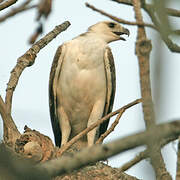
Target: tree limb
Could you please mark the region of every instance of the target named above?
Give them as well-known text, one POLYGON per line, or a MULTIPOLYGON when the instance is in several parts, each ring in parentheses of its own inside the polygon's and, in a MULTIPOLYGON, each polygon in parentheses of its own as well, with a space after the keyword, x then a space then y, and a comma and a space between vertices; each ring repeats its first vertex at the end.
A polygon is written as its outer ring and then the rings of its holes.
MULTIPOLYGON (((165 8, 165 12, 169 15, 171 16, 180 17, 180 10, 178 10, 170 8, 165 8)), ((123 4, 132 6, 133 4, 132 5, 132 0, 110 0, 112 1, 123 4)), ((146 3, 142 3, 144 4, 141 4, 141 7, 144 9, 150 8, 154 8, 154 5, 146 3)))
POLYGON ((13 9, 6 14, 0 17, 0 22, 4 22, 6 20, 10 17, 15 17, 13 16, 21 12, 32 9, 37 7, 37 5, 27 6, 31 0, 28 0, 26 1, 18 7, 14 8, 11 8, 13 9))
POLYGON ((129 108, 143 101, 141 100, 143 99, 139 99, 134 101, 133 102, 126 105, 121 108, 120 109, 119 113, 116 118, 114 122, 111 126, 105 133, 100 136, 100 137, 96 142, 96 144, 102 143, 105 138, 113 131, 114 131, 115 128, 119 122, 119 120, 124 112, 129 108))
POLYGON ((7 8, 12 5, 14 4, 19 0, 8 0, 4 2, 5 3, 0 4, 0 11, 6 8, 7 8))
MULTIPOLYGON (((155 17, 154 12, 155 6, 151 4, 148 4, 144 3, 141 5, 141 9, 142 8, 147 12, 155 26, 156 30, 158 30, 160 33, 161 37, 167 46, 172 52, 176 52, 179 53, 180 51, 180 46, 173 42, 168 36, 168 34, 164 34, 163 32, 164 28, 163 29, 157 20, 156 15, 155 17)), ((178 10, 173 9, 169 8, 164 8, 165 12, 169 15, 173 16, 180 17, 180 11, 178 10)), ((123 4, 130 5, 132 6, 133 4, 132 5, 132 0, 110 0, 112 1, 123 4)), ((175 31, 170 31, 169 34, 174 34, 176 33, 176 29, 175 31)), ((177 34, 179 34, 178 32, 177 34)))
POLYGON ((121 112, 122 110, 123 112, 127 109, 132 106, 137 104, 141 102, 141 99, 138 99, 136 100, 131 103, 130 103, 123 107, 115 111, 108 114, 94 123, 90 126, 81 132, 73 138, 68 142, 64 145, 66 146, 61 147, 57 154, 58 156, 62 154, 64 152, 76 142, 82 137, 88 133, 90 131, 101 124, 102 123, 111 117, 121 112))
MULTIPOLYGON (((133 166, 138 163, 142 160, 148 158, 149 156, 148 150, 147 149, 141 152, 137 155, 131 160, 128 162, 124 164, 123 165, 123 166, 119 168, 121 171, 125 171, 132 167, 133 166)), ((171 142, 172 141, 173 141, 177 138, 172 137, 174 138, 170 138, 164 139, 160 142, 161 145, 160 146, 162 147, 171 142)))
MULTIPOLYGON (((152 46, 150 40, 147 39, 146 34, 144 27, 140 26, 138 26, 138 33, 136 43, 136 52, 138 59, 140 71, 140 78, 141 92, 143 100, 143 105, 142 103, 143 108, 144 118, 147 130, 152 130, 152 129, 155 125, 155 116, 153 104, 152 100, 151 89, 150 73, 149 60, 150 53, 152 46)), ((158 141, 158 143, 155 143, 154 141, 156 134, 155 134, 149 139, 148 140, 147 146, 150 154, 151 163, 154 168, 156 175, 157 180, 164 179, 162 178, 172 179, 170 175, 167 171, 165 167, 165 166, 161 152, 161 148, 158 141)), ((135 16, 137 22, 143 22, 143 21, 141 13, 141 1, 139 0, 132 0, 133 6, 134 6, 135 16)))
MULTIPOLYGON (((180 51, 180 46, 176 45, 178 44, 173 43, 173 41, 168 37, 168 33, 164 33, 164 29, 160 23, 158 21, 155 15, 154 14, 154 10, 150 8, 147 8, 145 9, 146 11, 149 15, 152 21, 159 30, 161 37, 165 43, 172 52, 176 52, 179 53, 180 51)), ((169 33, 171 33, 170 31, 169 33)))
POLYGON ((18 58, 16 66, 15 66, 11 72, 11 75, 9 81, 7 85, 6 94, 6 103, 7 111, 10 115, 11 111, 12 101, 13 93, 19 80, 19 78, 21 74, 25 68, 30 66, 33 65, 34 62, 36 57, 36 54, 43 48, 51 41, 60 33, 68 28, 70 24, 68 21, 67 21, 62 24, 57 26, 50 32, 44 37, 35 43, 25 54, 18 58))
POLYGON ((88 3, 85 3, 86 7, 87 7, 97 12, 98 12, 103 15, 109 17, 109 18, 114 20, 115 21, 119 23, 130 25, 134 25, 137 26, 137 25, 149 27, 154 29, 157 30, 157 29, 154 25, 146 23, 141 23, 128 21, 120 18, 118 18, 99 9, 97 9, 97 8, 93 6, 88 3))
POLYGON ((177 138, 180 134, 180 121, 175 121, 173 122, 167 123, 155 126, 150 130, 143 132, 131 135, 127 137, 120 139, 114 141, 106 144, 96 145, 93 146, 89 148, 86 148, 79 152, 72 154, 69 156, 63 156, 59 158, 51 160, 42 164, 36 166, 39 168, 42 169, 50 175, 48 176, 54 177, 58 175, 60 175, 71 172, 76 169, 78 169, 82 167, 91 163, 94 163, 100 160, 104 160, 115 155, 125 151, 142 145, 147 144, 147 139, 154 136, 155 133, 156 135, 155 139, 154 137, 153 139, 155 143, 159 143, 162 139, 167 138, 173 138, 173 139, 177 138))

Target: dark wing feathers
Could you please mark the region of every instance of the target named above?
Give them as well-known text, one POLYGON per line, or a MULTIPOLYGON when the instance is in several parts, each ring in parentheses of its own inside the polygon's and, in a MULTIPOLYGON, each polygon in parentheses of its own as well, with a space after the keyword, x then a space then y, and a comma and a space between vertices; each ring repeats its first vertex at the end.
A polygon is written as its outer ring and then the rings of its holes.
MULTIPOLYGON (((103 115, 103 117, 109 113, 112 112, 113 105, 114 101, 116 86, 116 81, 115 70, 114 59, 110 48, 108 46, 105 51, 104 58, 105 69, 106 75, 107 91, 106 96, 106 100, 103 115)), ((99 137, 106 131, 109 123, 109 119, 100 125, 99 132, 99 137)))
POLYGON ((53 84, 54 79, 58 63, 59 57, 61 56, 62 50, 62 46, 59 46, 54 57, 51 69, 49 80, 49 104, 50 112, 51 122, 54 134, 55 140, 55 142, 56 146, 60 146, 61 144, 61 130, 60 128, 58 119, 55 112, 56 110, 56 103, 55 105, 56 101, 54 99, 53 84))

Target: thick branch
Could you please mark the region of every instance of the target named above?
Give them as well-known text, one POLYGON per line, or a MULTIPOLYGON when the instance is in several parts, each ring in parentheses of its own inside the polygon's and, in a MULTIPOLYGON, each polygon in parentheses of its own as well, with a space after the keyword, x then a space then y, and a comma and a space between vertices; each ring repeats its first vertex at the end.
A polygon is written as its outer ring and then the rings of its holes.
POLYGON ((70 24, 68 21, 67 21, 62 24, 57 26, 50 32, 44 37, 37 42, 22 56, 18 58, 17 63, 13 70, 11 71, 11 75, 9 81, 7 85, 6 94, 6 101, 7 111, 9 114, 11 113, 12 97, 20 76, 24 69, 29 66, 33 65, 34 62, 36 57, 36 54, 50 42, 60 33, 68 28, 70 24))
POLYGON ((90 148, 86 148, 81 151, 74 154, 75 155, 67 156, 63 156, 59 158, 46 162, 43 164, 38 165, 38 168, 42 169, 45 171, 52 177, 73 171, 74 170, 89 164, 94 163, 100 160, 104 160, 112 156, 130 149, 146 144, 148 138, 153 137, 153 141, 156 143, 160 142, 162 139, 167 138, 173 138, 173 139, 177 138, 180 134, 180 123, 179 121, 175 121, 173 122, 167 123, 155 126, 151 131, 147 131, 133 135, 111 142, 107 144, 99 145, 94 145, 94 146, 90 148), (156 137, 154 137, 154 134, 156 134, 156 137))
POLYGON ((4 2, 5 3, 0 4, 0 11, 6 8, 7 8, 12 5, 16 3, 18 1, 16 0, 8 0, 4 2))
MULTIPOLYGON (((144 27, 138 27, 138 32, 136 44, 136 53, 138 57, 140 72, 141 92, 143 100, 143 110, 145 123, 148 130, 152 130, 153 126, 155 126, 155 116, 153 104, 152 99, 151 91, 150 70, 149 63, 149 59, 151 48, 151 42, 147 39, 144 27)), ((148 140, 148 150, 150 154, 151 162, 155 170, 157 179, 162 179, 164 178, 171 179, 170 175, 166 170, 162 155, 161 154, 161 149, 159 143, 154 143, 154 138, 156 135, 154 134, 152 138, 148 140)), ((132 0, 134 8, 136 21, 139 22, 143 22, 142 16, 141 13, 141 4, 140 0, 132 0)))
POLYGON ((90 8, 95 11, 98 12, 103 15, 108 17, 113 20, 119 23, 130 25, 134 25, 137 26, 137 25, 149 27, 157 30, 155 26, 151 24, 145 23, 141 23, 128 21, 120 18, 118 18, 99 9, 97 9, 97 8, 93 6, 88 3, 85 3, 85 5, 89 8, 90 8))
POLYGON ((73 138, 67 143, 66 144, 66 145, 61 148, 60 149, 58 155, 58 156, 62 154, 64 152, 76 142, 82 137, 88 133, 90 131, 101 124, 102 123, 111 117, 121 112, 123 113, 125 110, 141 102, 141 99, 138 99, 136 100, 131 103, 130 103, 123 107, 115 111, 110 113, 97 121, 87 128, 73 138))
POLYGON ((34 164, 30 161, 26 160, 14 153, 14 152, 11 148, 7 148, 7 146, 3 144, 0 144, 0 179, 3 180, 36 180, 41 179, 46 180, 50 180, 50 178, 47 173, 43 171, 36 168, 34 164))

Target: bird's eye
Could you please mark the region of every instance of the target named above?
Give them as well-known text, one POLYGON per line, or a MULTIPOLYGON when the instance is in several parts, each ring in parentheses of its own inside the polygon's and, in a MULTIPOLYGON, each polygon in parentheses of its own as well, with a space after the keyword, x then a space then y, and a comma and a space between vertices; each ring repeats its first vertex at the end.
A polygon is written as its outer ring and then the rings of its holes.
POLYGON ((111 22, 111 23, 108 24, 108 25, 110 28, 114 28, 116 24, 111 22))

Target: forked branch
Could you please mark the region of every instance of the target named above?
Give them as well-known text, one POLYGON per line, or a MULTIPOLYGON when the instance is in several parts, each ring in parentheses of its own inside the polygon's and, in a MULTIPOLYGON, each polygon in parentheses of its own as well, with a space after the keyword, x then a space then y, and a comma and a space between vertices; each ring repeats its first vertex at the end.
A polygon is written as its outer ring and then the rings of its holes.
MULTIPOLYGON (((88 133, 90 131, 101 124, 102 123, 111 117, 119 113, 121 113, 121 116, 123 112, 127 109, 141 102, 142 100, 140 99, 138 99, 134 101, 115 111, 108 114, 94 123, 90 126, 77 135, 73 138, 61 148, 60 149, 58 155, 58 156, 60 155, 68 149, 76 142, 82 137, 88 133)), ((102 137, 104 138, 107 136, 103 137, 105 136, 102 137)))
POLYGON ((70 22, 67 21, 57 26, 50 32, 31 47, 25 54, 18 58, 16 66, 15 66, 11 72, 11 75, 8 84, 7 84, 5 104, 3 101, 1 97, 0 98, 0 113, 2 117, 3 121, 4 128, 4 141, 9 143, 10 142, 13 144, 20 134, 11 116, 11 110, 13 93, 16 87, 19 80, 19 78, 21 74, 26 67, 30 66, 34 63, 37 53, 51 41, 59 34, 63 31, 64 31, 69 27, 70 23, 70 22))
POLYGON ((154 142, 157 143, 164 139, 168 138, 175 139, 180 135, 180 121, 176 121, 168 123, 167 123, 155 126, 151 131, 147 131, 139 133, 120 139, 114 141, 106 144, 101 144, 95 145, 89 148, 86 148, 69 156, 63 156, 56 159, 51 160, 37 166, 41 169, 41 168, 48 173, 50 177, 54 177, 58 175, 62 175, 66 173, 71 172, 76 169, 78 169, 82 167, 91 163, 94 163, 101 160, 105 160, 108 158, 125 151, 142 145, 146 145, 147 141, 148 138, 154 136, 152 135, 156 134, 156 138, 154 138, 154 142))

